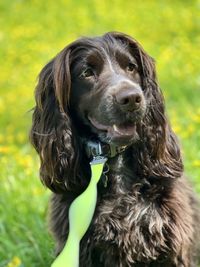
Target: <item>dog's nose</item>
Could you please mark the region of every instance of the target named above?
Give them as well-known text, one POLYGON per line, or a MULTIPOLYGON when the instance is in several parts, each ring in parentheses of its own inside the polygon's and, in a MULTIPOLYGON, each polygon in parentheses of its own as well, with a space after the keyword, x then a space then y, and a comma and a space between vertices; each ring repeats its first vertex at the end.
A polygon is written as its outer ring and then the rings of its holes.
POLYGON ((136 110, 140 108, 142 104, 142 97, 141 93, 137 92, 135 92, 132 90, 120 90, 119 92, 115 94, 116 101, 117 103, 123 111, 132 111, 136 110))

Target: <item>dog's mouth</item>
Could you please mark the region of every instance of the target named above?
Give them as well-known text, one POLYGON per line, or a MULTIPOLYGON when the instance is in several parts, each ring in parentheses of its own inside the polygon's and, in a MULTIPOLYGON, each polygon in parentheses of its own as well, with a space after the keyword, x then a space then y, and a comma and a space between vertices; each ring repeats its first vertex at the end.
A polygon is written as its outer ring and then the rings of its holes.
POLYGON ((99 132, 104 132, 108 141, 119 145, 125 145, 129 143, 134 139, 136 138, 137 134, 136 127, 136 123, 132 122, 126 122, 118 124, 106 125, 99 122, 95 119, 92 117, 88 116, 88 118, 92 126, 99 132))

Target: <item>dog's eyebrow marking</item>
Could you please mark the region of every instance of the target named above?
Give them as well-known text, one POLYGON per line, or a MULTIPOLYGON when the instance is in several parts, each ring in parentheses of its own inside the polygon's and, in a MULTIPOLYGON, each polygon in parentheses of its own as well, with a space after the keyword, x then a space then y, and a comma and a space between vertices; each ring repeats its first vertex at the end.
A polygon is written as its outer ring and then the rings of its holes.
MULTIPOLYGON (((112 62, 106 50, 104 48, 103 51, 105 55, 106 60, 112 73, 118 74, 117 73, 113 67, 112 62)), ((139 85, 139 83, 134 82, 128 79, 123 77, 122 81, 120 82, 126 82, 130 84, 132 86, 138 87, 139 85)))
MULTIPOLYGON (((103 51, 105 53, 105 57, 108 64, 110 68, 111 72, 115 73, 116 75, 117 73, 113 67, 112 61, 111 60, 106 50, 104 48, 103 51)), ((125 78, 123 78, 122 82, 126 82, 128 83, 132 86, 138 87, 139 83, 137 83, 125 78)))
POLYGON ((108 63, 111 71, 114 73, 116 73, 116 72, 113 67, 112 64, 112 63, 109 57, 108 56, 107 61, 108 63))
POLYGON ((111 71, 114 73, 116 73, 116 71, 114 69, 111 61, 109 55, 105 49, 103 47, 103 51, 105 55, 105 58, 109 66, 111 71))

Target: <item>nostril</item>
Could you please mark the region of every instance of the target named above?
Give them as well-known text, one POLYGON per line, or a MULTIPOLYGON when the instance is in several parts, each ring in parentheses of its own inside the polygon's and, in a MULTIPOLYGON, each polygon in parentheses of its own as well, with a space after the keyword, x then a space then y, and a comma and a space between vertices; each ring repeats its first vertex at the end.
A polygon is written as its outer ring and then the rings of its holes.
POLYGON ((125 97, 120 98, 118 101, 119 104, 123 106, 128 106, 126 105, 130 106, 128 105, 132 106, 132 105, 136 107, 141 104, 142 99, 141 95, 137 94, 133 94, 125 97))
POLYGON ((142 97, 140 95, 136 95, 135 98, 135 102, 136 104, 140 104, 141 100, 142 102, 142 97))
POLYGON ((125 105, 129 104, 130 100, 127 96, 126 98, 122 98, 119 103, 119 104, 124 105, 125 105))

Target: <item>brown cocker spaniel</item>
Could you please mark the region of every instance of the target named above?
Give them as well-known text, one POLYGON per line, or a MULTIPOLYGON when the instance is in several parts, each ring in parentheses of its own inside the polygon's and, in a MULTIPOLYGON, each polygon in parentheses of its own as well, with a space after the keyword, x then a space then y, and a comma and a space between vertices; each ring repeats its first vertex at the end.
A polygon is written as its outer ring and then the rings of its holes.
POLYGON ((102 155, 108 157, 104 172, 98 184, 98 198, 95 213, 89 229, 81 241, 80 258, 80 267, 176 267, 196 267, 200 261, 199 250, 200 228, 199 213, 194 194, 187 184, 185 179, 179 145, 166 116, 163 97, 157 81, 154 61, 143 49, 137 41, 122 33, 112 32, 96 38, 81 38, 67 46, 52 60, 41 71, 35 93, 36 103, 33 116, 33 123, 30 136, 32 143, 39 155, 41 163, 40 174, 42 182, 54 192, 51 201, 51 229, 57 243, 57 254, 60 253, 66 241, 68 230, 68 210, 72 201, 85 190, 90 180, 90 161, 94 152, 100 147, 102 155))

